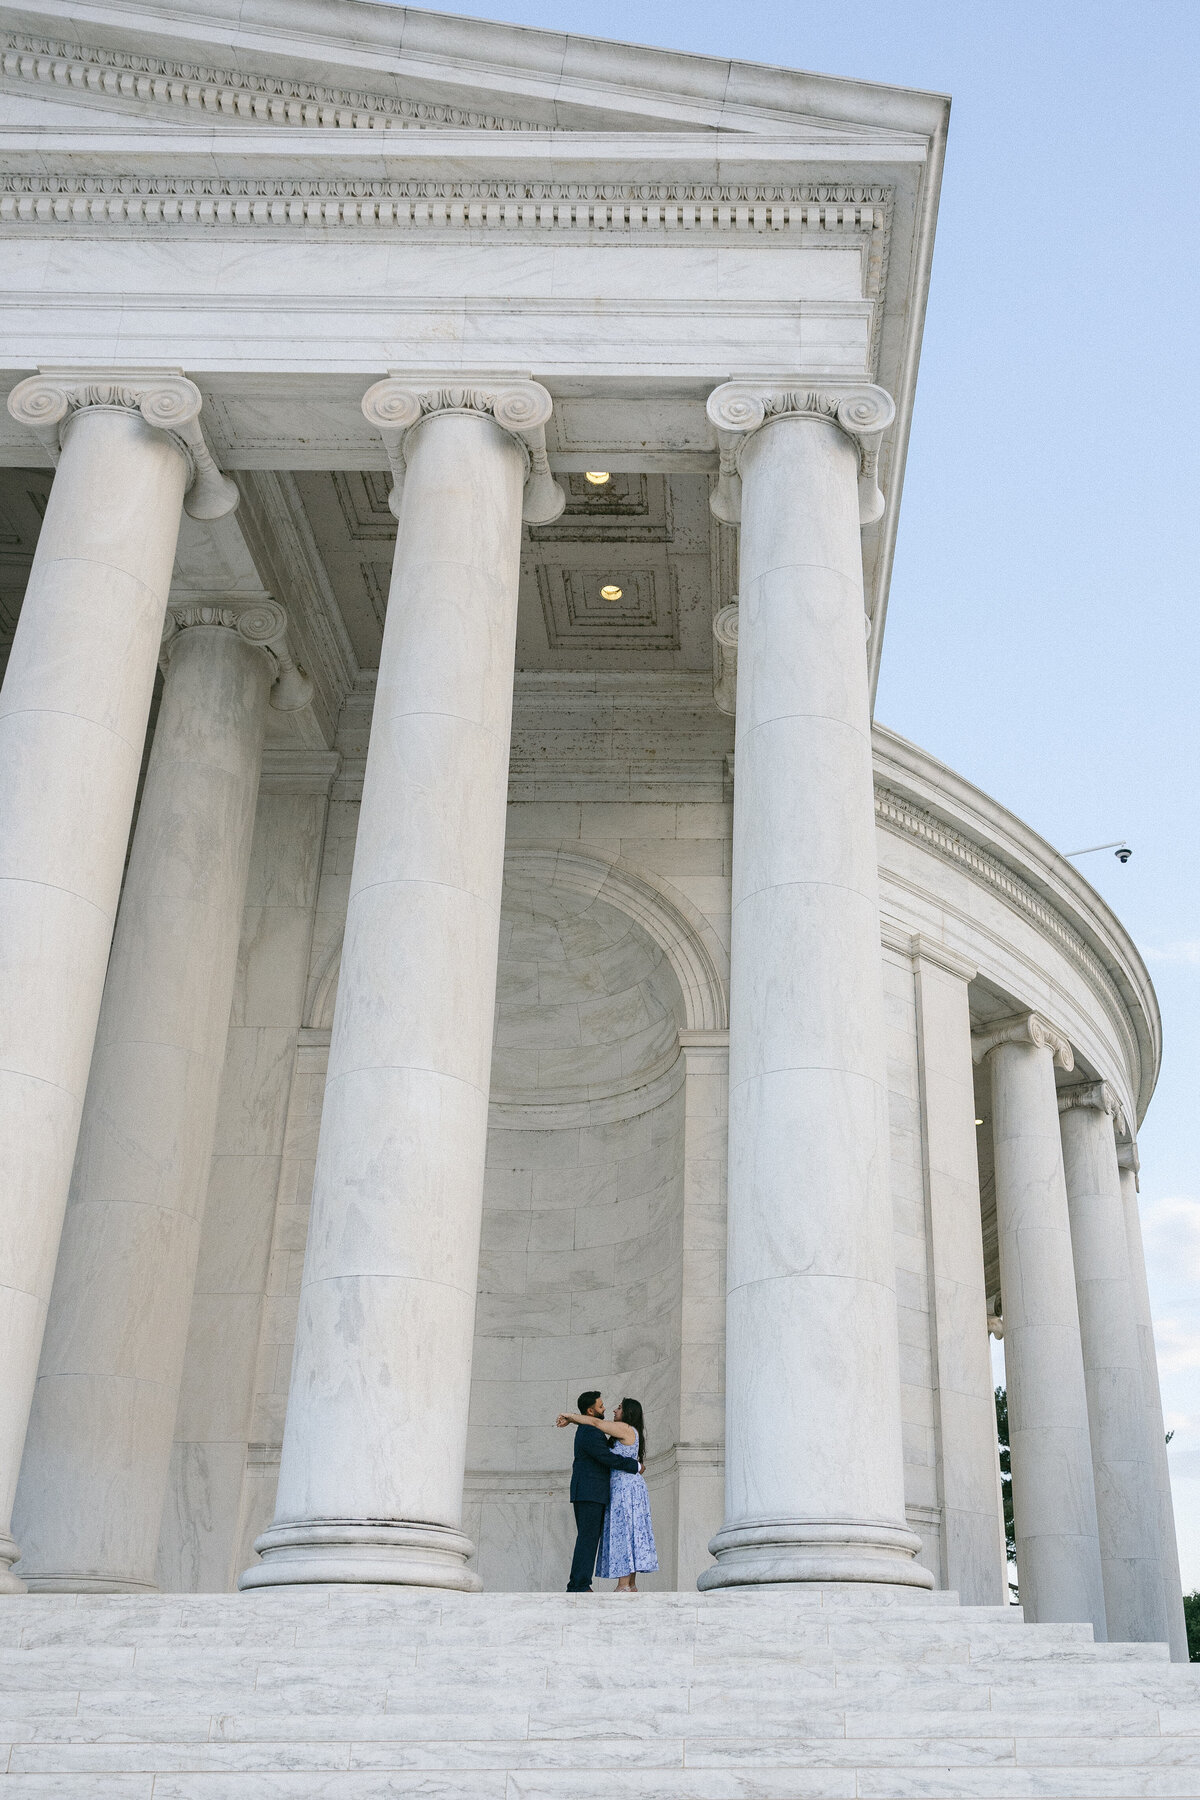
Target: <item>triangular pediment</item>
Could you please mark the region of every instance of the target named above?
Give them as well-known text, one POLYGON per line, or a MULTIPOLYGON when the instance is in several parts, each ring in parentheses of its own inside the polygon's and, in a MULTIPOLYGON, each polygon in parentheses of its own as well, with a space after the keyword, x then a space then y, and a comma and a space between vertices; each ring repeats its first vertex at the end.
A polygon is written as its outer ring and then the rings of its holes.
POLYGON ((240 9, 240 24, 232 33, 227 13, 203 0, 182 15, 159 0, 144 0, 120 12, 86 4, 66 9, 50 0, 1 9, 0 115, 7 123, 63 126, 72 117, 91 129, 127 125, 349 130, 634 132, 731 131, 807 137, 818 143, 926 135, 929 97, 860 83, 489 23, 359 0, 317 0, 306 6, 278 0, 240 9))

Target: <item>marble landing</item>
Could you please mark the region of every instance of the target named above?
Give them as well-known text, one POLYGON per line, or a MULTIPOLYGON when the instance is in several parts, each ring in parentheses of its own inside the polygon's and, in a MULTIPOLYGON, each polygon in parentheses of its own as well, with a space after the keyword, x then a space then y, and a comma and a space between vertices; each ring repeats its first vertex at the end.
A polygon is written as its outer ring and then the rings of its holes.
POLYGON ((0 1800, 394 1800, 612 1800, 1033 1800, 1200 1796, 1200 1667, 1168 1663, 1165 1646, 1094 1645, 1090 1626, 1024 1626, 1017 1608, 961 1608, 946 1594, 915 1602, 802 1588, 787 1592, 578 1597, 331 1588, 212 1596, 27 1596, 0 1601, 0 1800))

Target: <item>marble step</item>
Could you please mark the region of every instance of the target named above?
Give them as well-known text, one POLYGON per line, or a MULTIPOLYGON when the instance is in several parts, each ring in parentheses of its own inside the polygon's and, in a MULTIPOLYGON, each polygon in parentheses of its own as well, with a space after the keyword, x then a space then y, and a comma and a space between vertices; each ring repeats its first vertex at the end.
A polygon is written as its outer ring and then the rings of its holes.
POLYGON ((644 1595, 636 1601, 558 1596, 438 1596, 337 1590, 260 1596, 23 1597, 0 1602, 0 1800, 399 1800, 612 1800, 1019 1800, 1200 1800, 1200 1669, 1169 1664, 1163 1645, 1093 1645, 1089 1626, 1025 1626, 1016 1610, 851 1602, 844 1597, 644 1595))

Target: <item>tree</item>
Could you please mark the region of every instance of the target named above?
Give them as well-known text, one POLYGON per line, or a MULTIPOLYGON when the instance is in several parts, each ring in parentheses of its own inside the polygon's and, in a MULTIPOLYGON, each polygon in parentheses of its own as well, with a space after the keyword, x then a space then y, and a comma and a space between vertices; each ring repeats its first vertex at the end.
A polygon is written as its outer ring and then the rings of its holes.
POLYGON ((1007 1397, 1006 1389, 999 1385, 995 1390, 995 1402, 1003 1510, 1008 1562, 1016 1564, 1016 1550, 1007 1397))
POLYGON ((1193 1590, 1192 1594, 1185 1594, 1183 1598, 1189 1654, 1191 1661, 1200 1662, 1200 1590, 1193 1590))

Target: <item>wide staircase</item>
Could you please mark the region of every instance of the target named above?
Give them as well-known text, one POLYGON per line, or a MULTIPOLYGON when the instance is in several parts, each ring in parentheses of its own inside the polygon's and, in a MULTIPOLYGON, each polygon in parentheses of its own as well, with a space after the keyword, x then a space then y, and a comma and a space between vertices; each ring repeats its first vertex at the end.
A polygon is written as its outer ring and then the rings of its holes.
POLYGON ((1025 1626, 1017 1609, 960 1608, 947 1594, 898 1604, 891 1595, 810 1590, 637 1596, 479 1595, 345 1588, 226 1596, 34 1596, 0 1599, 0 1800, 226 1800, 385 1800, 815 1800, 1166 1796, 1200 1800, 1200 1666, 1170 1665, 1164 1646, 1094 1645, 1089 1626, 1025 1626))

